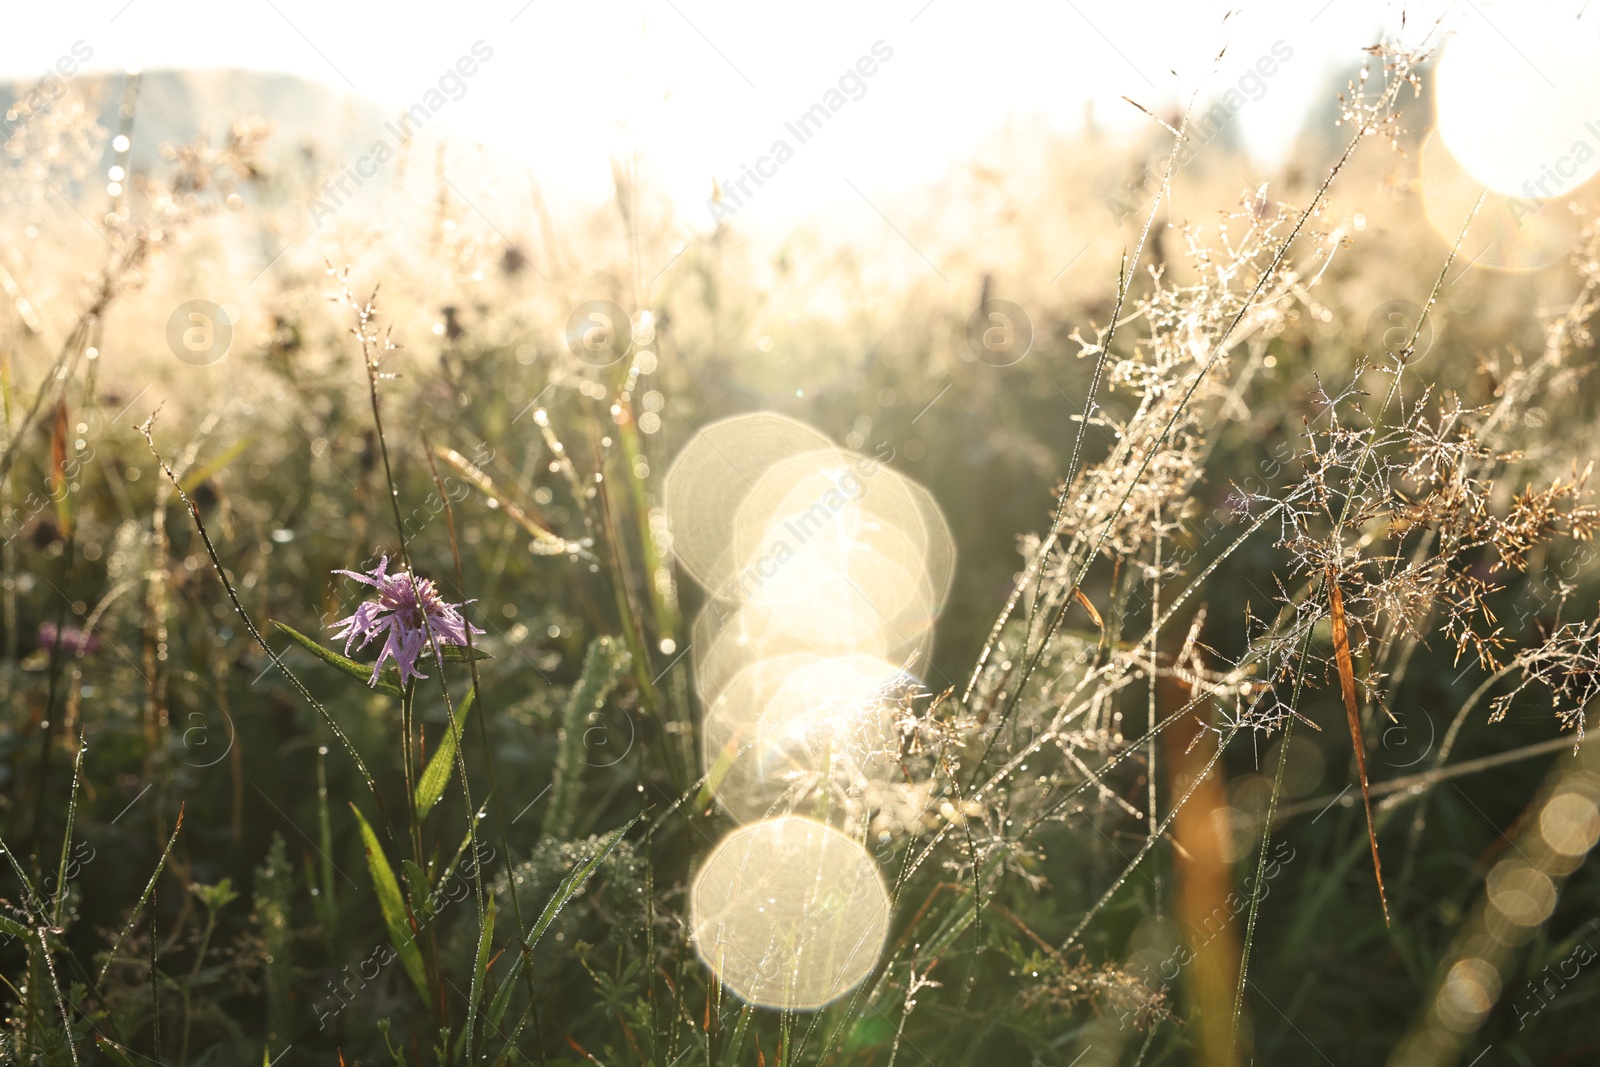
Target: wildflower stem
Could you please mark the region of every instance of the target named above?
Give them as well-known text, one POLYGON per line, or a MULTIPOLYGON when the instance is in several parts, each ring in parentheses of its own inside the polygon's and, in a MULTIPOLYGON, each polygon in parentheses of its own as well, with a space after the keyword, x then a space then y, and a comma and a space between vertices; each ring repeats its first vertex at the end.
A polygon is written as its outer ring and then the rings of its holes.
POLYGON ((176 475, 161 456, 153 441, 153 425, 157 414, 153 414, 138 428, 167 479, 175 489, 190 514, 214 571, 221 582, 231 605, 252 638, 301 696, 318 714, 330 728, 350 756, 392 830, 392 823, 372 775, 347 735, 321 702, 316 699, 304 684, 288 667, 266 641, 241 603, 211 540, 196 506, 181 486, 176 475))
MULTIPOLYGON (((422 601, 414 566, 409 553, 396 482, 383 424, 378 386, 378 361, 382 353, 394 347, 386 338, 380 348, 371 327, 376 305, 376 289, 366 302, 357 305, 341 275, 341 295, 345 304, 354 310, 357 318, 356 334, 362 354, 376 436, 380 450, 400 554, 415 603, 422 601)), ((408 685, 404 715, 408 769, 406 785, 414 851, 419 868, 427 870, 415 805, 414 772, 409 765, 413 741, 410 704, 413 690, 408 685)), ((417 612, 426 638, 424 647, 433 652, 435 670, 452 730, 459 745, 459 725, 445 675, 439 636, 435 633, 427 610, 417 612)), ((429 965, 433 987, 439 991, 436 1014, 440 1026, 448 1026, 447 1004, 439 971, 440 965, 436 932, 429 924, 429 965)), ((483 885, 482 863, 473 863, 473 882, 480 944, 487 913, 483 885)), ((465 1062, 472 1062, 478 1001, 475 996, 468 999, 463 1055, 465 1062)), ((475 858, 478 854, 477 821, 463 761, 461 767, 463 790, 467 802, 468 834, 475 858)), ((470 624, 463 627, 470 634, 470 624)))
POLYGON ((403 770, 410 836, 416 862, 421 866, 425 861, 415 800, 415 781, 418 773, 416 765, 417 758, 414 746, 414 705, 415 679, 407 681, 402 694, 401 705, 403 770))
MULTIPOLYGON (((493 807, 497 833, 507 865, 507 890, 511 900, 518 949, 523 959, 522 977, 529 1002, 533 1025, 536 1056, 541 1067, 545 1064, 542 1033, 532 972, 532 951, 526 945, 528 930, 522 915, 518 887, 503 807, 495 802, 493 807)), ((469 611, 470 603, 464 603, 461 609, 464 619, 469 675, 479 708, 476 718, 489 780, 489 796, 496 801, 499 796, 494 756, 487 725, 489 711, 479 677, 469 611)), ((443 506, 458 589, 465 590, 466 586, 456 527, 450 497, 438 472, 434 451, 424 433, 424 444, 436 490, 443 506)), ((458 765, 469 813, 473 811, 470 794, 466 789, 465 746, 462 742, 460 726, 452 711, 451 728, 455 733, 458 765)), ((475 961, 475 986, 487 968, 483 960, 475 961)))

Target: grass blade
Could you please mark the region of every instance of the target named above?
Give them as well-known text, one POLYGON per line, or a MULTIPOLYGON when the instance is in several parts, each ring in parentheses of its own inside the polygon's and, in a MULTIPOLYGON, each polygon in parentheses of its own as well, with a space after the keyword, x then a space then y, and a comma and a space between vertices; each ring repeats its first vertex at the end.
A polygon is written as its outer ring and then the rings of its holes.
POLYGON ((72 838, 75 827, 83 760, 87 747, 81 737, 74 764, 74 769, 66 821, 57 875, 57 891, 52 906, 51 923, 59 926, 61 907, 66 897, 67 869, 72 846, 72 838))
POLYGON ((401 890, 375 833, 360 811, 352 803, 351 808, 357 818, 366 853, 369 868, 382 913, 403 967, 425 1003, 430 1001, 421 953, 412 932, 401 890))
POLYGON ((522 969, 524 960, 522 955, 518 954, 512 961, 499 989, 492 1000, 485 1016, 486 1028, 497 1028, 509 1004, 511 994, 522 969))
POLYGON ((1354 670, 1342 594, 1334 573, 1330 567, 1327 582, 1330 600, 1333 641, 1341 688, 1354 750, 1364 805, 1377 886, 1386 926, 1391 925, 1372 810, 1369 780, 1365 764, 1365 755, 1354 676, 1354 670))
POLYGON ((470 651, 466 646, 449 644, 441 644, 438 650, 439 657, 446 662, 466 662, 470 660, 487 660, 495 658, 481 647, 474 646, 470 651))
POLYGON ((118 1067, 134 1067, 129 1051, 103 1035, 95 1035, 96 1048, 118 1067))
POLYGON ((560 738, 561 745, 553 777, 552 797, 546 824, 546 836, 563 839, 570 836, 576 819, 584 751, 584 740, 590 714, 600 707, 630 662, 630 654, 610 637, 600 636, 590 643, 579 680, 572 688, 565 711, 560 738))
POLYGON ((49 478, 49 489, 54 500, 58 526, 64 536, 71 536, 75 511, 75 496, 69 490, 69 477, 67 473, 70 422, 67 404, 64 399, 58 402, 52 433, 49 478))
MULTIPOLYGON (((175 825, 169 839, 136 907, 131 911, 127 922, 114 943, 96 980, 97 989, 103 983, 120 947, 130 932, 139 913, 151 898, 158 880, 182 827, 184 815, 184 808, 181 804, 175 825)), ((155 939, 152 931, 152 946, 155 939)))
POLYGON ((254 442, 248 437, 242 437, 211 461, 197 466, 186 473, 179 483, 184 491, 191 493, 212 476, 218 473, 247 451, 254 442))
POLYGON ((525 507, 502 492, 482 470, 461 454, 445 446, 437 446, 434 455, 442 459, 470 484, 497 505, 498 510, 520 526, 526 533, 556 552, 566 552, 569 546, 563 539, 554 534, 547 520, 533 506, 525 507))
POLYGON ((403 692, 398 684, 388 678, 389 670, 380 674, 375 684, 370 682, 373 673, 371 668, 330 650, 310 637, 281 622, 274 622, 277 627, 317 658, 372 687, 395 696, 400 696, 403 692))
POLYGON ((424 819, 442 797, 454 770, 459 741, 459 730, 464 729, 467 715, 470 710, 475 694, 474 689, 469 691, 457 711, 457 722, 445 731, 418 782, 415 792, 415 803, 418 820, 424 819))
POLYGON ((526 939, 526 947, 531 951, 565 905, 580 891, 595 868, 616 846, 630 829, 644 817, 640 814, 631 819, 628 823, 604 836, 594 856, 574 869, 559 885, 526 939))
POLYGON ((495 899, 492 893, 486 895, 486 906, 477 947, 477 955, 474 963, 469 1001, 470 1009, 464 1036, 472 1033, 477 1006, 482 996, 486 981, 488 965, 493 956, 493 934, 495 922, 495 899))

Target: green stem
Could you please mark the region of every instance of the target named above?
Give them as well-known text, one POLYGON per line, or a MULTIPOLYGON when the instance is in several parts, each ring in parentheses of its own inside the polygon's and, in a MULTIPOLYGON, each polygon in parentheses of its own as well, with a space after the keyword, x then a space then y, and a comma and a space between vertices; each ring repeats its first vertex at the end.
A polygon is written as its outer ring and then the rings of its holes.
POLYGON ((191 1034, 191 998, 193 987, 201 970, 216 923, 216 913, 214 909, 207 908, 207 921, 198 950, 196 960, 183 990, 184 1024, 180 1058, 180 1067, 186 1067, 191 1034))

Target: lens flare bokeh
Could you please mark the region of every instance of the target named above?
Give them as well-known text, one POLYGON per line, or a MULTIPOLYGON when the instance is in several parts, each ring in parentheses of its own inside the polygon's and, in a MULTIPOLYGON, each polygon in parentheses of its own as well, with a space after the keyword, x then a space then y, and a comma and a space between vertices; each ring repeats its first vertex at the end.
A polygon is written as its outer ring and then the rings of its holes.
POLYGON ((667 473, 663 491, 673 550, 679 564, 704 587, 718 588, 733 570, 730 533, 735 512, 762 473, 779 460, 830 446, 825 435, 797 421, 767 412, 728 418, 703 427, 680 451, 667 473))
POLYGON ((731 816, 742 821, 795 811, 826 821, 839 817, 849 825, 860 825, 863 798, 871 781, 888 778, 897 750, 897 721, 916 686, 916 680, 890 663, 867 655, 838 657, 798 656, 762 661, 741 672, 707 710, 702 729, 703 758, 719 803, 731 816))
POLYGON ((836 830, 812 820, 792 816, 754 823, 731 832, 712 852, 694 880, 690 900, 690 927, 699 956, 731 992, 753 1004, 791 1010, 815 1010, 844 994, 872 972, 887 937, 890 897, 874 862, 860 844, 836 830))
POLYGON ((1600 13, 1578 13, 1559 4, 1496 5, 1492 19, 1481 11, 1463 18, 1441 55, 1435 75, 1438 134, 1464 168, 1492 192, 1532 199, 1554 197, 1580 186, 1600 171, 1600 66, 1594 61, 1600 38, 1600 13))
POLYGON ((1466 263, 1504 270, 1527 271, 1549 265, 1569 253, 1578 230, 1565 196, 1589 183, 1600 170, 1600 65, 1594 62, 1600 42, 1600 12, 1574 12, 1552 4, 1496 5, 1490 13, 1469 4, 1450 36, 1434 71, 1435 125, 1421 152, 1420 177, 1424 208, 1435 230, 1448 242, 1455 242, 1480 196, 1482 200, 1462 243, 1461 256, 1466 263))
POLYGON ((709 600, 694 624, 694 675, 703 707, 699 739, 708 792, 726 814, 745 825, 720 842, 693 882, 690 921, 701 958, 727 988, 750 1003, 793 1010, 817 1009, 860 983, 875 967, 886 935, 891 901, 870 855, 853 835, 886 834, 873 814, 902 808, 908 784, 896 776, 902 723, 922 691, 914 674, 929 652, 933 625, 949 594, 956 560, 952 533, 931 493, 872 457, 834 447, 817 432, 780 416, 753 413, 709 425, 685 445, 667 475, 667 521, 677 562, 705 588, 709 600))

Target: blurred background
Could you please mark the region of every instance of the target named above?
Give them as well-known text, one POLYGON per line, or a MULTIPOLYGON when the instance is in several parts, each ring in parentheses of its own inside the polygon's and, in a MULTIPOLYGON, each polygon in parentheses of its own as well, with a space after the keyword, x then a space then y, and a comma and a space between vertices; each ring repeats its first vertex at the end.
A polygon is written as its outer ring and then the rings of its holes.
POLYGON ((144 121, 178 123, 174 130, 227 124, 238 110, 262 110, 292 142, 320 139, 329 150, 366 149, 362 116, 392 117, 415 104, 473 43, 481 40, 494 57, 452 94, 434 124, 531 174, 553 203, 595 203, 611 196, 611 160, 632 161, 696 232, 712 225, 704 206, 713 182, 738 177, 878 41, 893 56, 783 171, 751 205, 740 226, 771 228, 811 214, 857 225, 873 218, 845 181, 876 199, 926 185, 985 152, 997 135, 1033 140, 1097 129, 1123 134, 1148 130, 1150 121, 1123 97, 1159 114, 1222 95, 1278 42, 1289 56, 1230 126, 1228 136, 1258 169, 1282 165, 1312 110, 1327 107, 1330 87, 1383 32, 1420 40, 1450 7, 1456 24, 1494 17, 1526 38, 1526 5, 1348 0, 1251 5, 1213 3, 834 3, 775 10, 721 2, 598 3, 576 7, 538 3, 320 5, 289 0, 249 5, 222 16, 207 4, 139 1, 21 8, 0 47, 0 77, 30 82, 78 45, 84 74, 185 72, 192 94, 210 106, 167 116, 146 109, 144 121))
MULTIPOLYGON (((1333 394, 1356 399, 1388 387, 1372 367, 1415 341, 1401 402, 1487 411, 1552 347, 1564 362, 1493 426, 1484 447, 1506 458, 1484 506, 1506 513, 1527 487, 1577 479, 1600 445, 1587 317, 1598 262, 1589 217, 1600 167, 1600 13, 1571 2, 961 3, 758 5, 669 0, 636 3, 216 4, 100 0, 11 10, 0 43, 0 364, 6 426, 0 828, 17 855, 54 872, 80 727, 89 732, 62 944, 89 961, 131 930, 112 977, 85 978, 81 1016, 156 1062, 428 1059, 423 1010, 394 971, 348 992, 346 971, 384 941, 348 800, 368 801, 362 775, 233 616, 204 548, 135 428, 159 408, 155 438, 212 535, 248 609, 374 765, 378 792, 400 798, 392 706, 264 624, 324 635, 361 591, 332 573, 394 552, 384 469, 347 295, 378 294, 385 416, 414 559, 484 626, 483 743, 467 746, 476 789, 494 752, 516 877, 544 900, 644 803, 677 811, 697 708, 684 659, 701 596, 660 551, 662 477, 682 445, 711 420, 756 409, 787 414, 927 485, 958 545, 954 583, 924 676, 933 692, 965 683, 1056 500, 1094 367, 1085 350, 1113 316, 1124 258, 1137 250, 1126 358, 1156 360, 1155 293, 1244 292, 1310 203, 1289 280, 1231 395, 1215 397, 1194 478, 1176 492, 1168 550, 1193 574, 1252 520, 1241 494, 1285 490, 1333 394), (573 718, 587 649, 626 631, 633 665, 591 720, 573 718), (1378 129, 1363 110, 1397 68, 1378 45, 1429 50, 1378 129), (456 475, 461 578, 428 459, 456 475), (582 767, 563 820, 545 821, 542 789, 582 767), (997 306, 1016 335, 998 352, 980 339, 997 306), (596 321, 621 340, 597 353, 573 341, 596 321), (152 898, 142 898, 183 806, 184 821, 152 898)), ((1282 755, 1278 851, 1241 1024, 1255 1063, 1584 1064, 1598 1057, 1593 801, 1572 815, 1561 894, 1500 890, 1558 781, 1600 782, 1542 696, 1487 714, 1497 673, 1437 633, 1406 654, 1395 699, 1364 706, 1395 924, 1382 921, 1338 678, 1315 678, 1301 708, 1313 730, 1235 741, 1177 843, 1205 843, 1218 863, 1205 918, 1252 867, 1282 755), (1492 897, 1523 902, 1515 935, 1483 949, 1471 925, 1492 897), (1448 758, 1464 777, 1427 780, 1448 758)), ((841 1062, 1223 1063, 1204 1022, 1231 1007, 1232 979, 1163 973, 1184 939, 1176 860, 1164 846, 1146 863, 1138 760, 998 878, 996 919, 970 934, 950 910, 972 868, 953 850, 911 880, 895 922, 949 923, 938 993, 892 972, 889 1014, 832 1014, 841 1062), (1051 949, 1103 904, 1071 959, 1051 949)), ((710 988, 673 918, 719 816, 683 805, 682 820, 608 858, 601 877, 552 927, 537 981, 546 1021, 537 1054, 663 1064, 697 1039, 734 1062, 771 1062, 792 1021, 761 1017, 751 1046, 714 1045, 710 988), (629 1044, 669 984, 684 1045, 629 1044)), ((1497 595, 1494 624, 1535 644, 1594 611, 1593 547, 1552 519, 1529 567, 1497 595)), ((1179 619, 1218 663, 1242 657, 1287 572, 1272 530, 1238 550, 1179 619)), ((49 1031, 43 954, 4 943, 10 1035, 49 1031)), ((440 925, 438 956, 465 988, 474 935, 463 913, 440 925)), ((1141 687, 1083 750, 1118 751, 1146 714, 1141 687)), ((470 813, 452 788, 438 803, 427 846, 454 849, 470 813)), ((968 817, 933 797, 906 818, 905 839, 923 841, 968 817)), ((1143 393, 1137 373, 1104 383, 1107 418, 1130 418, 1143 393)), ((1159 778, 1163 810, 1198 767, 1176 741, 1159 778)), ((1073 615, 1063 641, 1094 650, 1104 622, 1073 615)), ((1091 464, 1116 448, 1110 433, 1086 436, 1091 464)), ((427 708, 420 727, 436 745, 446 713, 427 708)), ((1237 965, 1241 917, 1217 943, 1237 965)), ((1105 609, 1122 571, 1087 588, 1105 609)))

